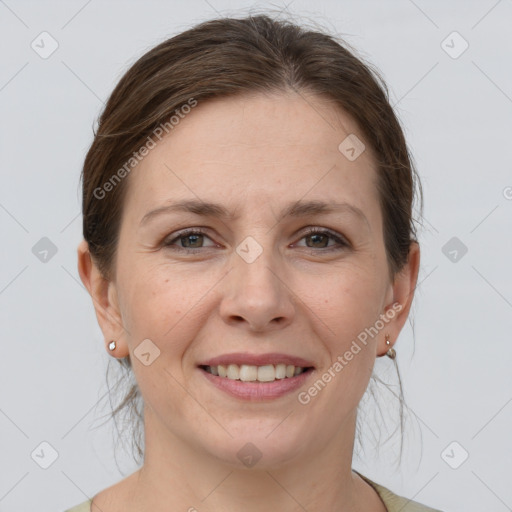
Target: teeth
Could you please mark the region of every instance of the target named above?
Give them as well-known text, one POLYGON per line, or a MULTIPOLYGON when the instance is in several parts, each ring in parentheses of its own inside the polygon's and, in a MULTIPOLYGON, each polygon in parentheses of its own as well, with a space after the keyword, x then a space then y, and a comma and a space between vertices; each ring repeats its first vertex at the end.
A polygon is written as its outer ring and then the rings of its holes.
POLYGON ((239 376, 240 370, 238 366, 233 364, 229 364, 227 368, 227 378, 234 380, 238 380, 239 376))
POLYGON ((214 375, 227 378, 233 380, 240 380, 246 382, 256 381, 263 382, 271 382, 277 379, 291 378, 300 374, 306 370, 301 367, 296 367, 292 365, 281 364, 273 365, 256 366, 252 365, 242 365, 231 364, 227 365, 209 366, 204 367, 206 371, 214 375))

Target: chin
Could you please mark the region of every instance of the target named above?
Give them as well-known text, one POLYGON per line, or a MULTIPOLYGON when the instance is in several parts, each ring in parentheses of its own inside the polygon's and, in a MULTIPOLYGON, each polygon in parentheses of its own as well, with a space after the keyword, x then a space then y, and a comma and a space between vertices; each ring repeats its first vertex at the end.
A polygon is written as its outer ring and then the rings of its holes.
POLYGON ((290 427, 281 429, 275 426, 280 423, 274 420, 268 422, 271 428, 264 428, 254 429, 254 427, 243 428, 240 424, 234 433, 234 429, 228 429, 234 437, 227 439, 223 443, 217 444, 209 450, 212 455, 227 465, 237 469, 258 470, 270 470, 285 466, 304 454, 304 446, 311 447, 311 443, 305 440, 297 434, 297 436, 292 435, 290 427))

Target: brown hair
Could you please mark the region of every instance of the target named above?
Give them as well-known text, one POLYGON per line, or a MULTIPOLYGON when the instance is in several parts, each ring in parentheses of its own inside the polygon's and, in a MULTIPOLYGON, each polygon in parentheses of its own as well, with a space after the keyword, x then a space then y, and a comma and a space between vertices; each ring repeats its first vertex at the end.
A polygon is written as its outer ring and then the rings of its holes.
MULTIPOLYGON (((115 256, 128 178, 112 181, 117 170, 126 169, 126 163, 146 142, 158 128, 192 99, 200 104, 211 98, 262 92, 294 91, 311 93, 327 98, 352 117, 360 128, 365 145, 373 149, 378 170, 377 183, 383 220, 384 239, 391 279, 402 269, 407 260, 411 242, 417 238, 412 212, 416 184, 422 201, 421 186, 399 122, 390 104, 388 90, 378 71, 356 54, 346 41, 319 31, 305 29, 290 21, 273 19, 267 15, 250 15, 242 19, 224 18, 206 21, 163 42, 140 57, 122 77, 112 93, 99 119, 97 130, 83 166, 83 235, 88 244, 93 259, 104 276, 110 280, 115 272, 115 256), (106 182, 112 183, 102 198, 106 182)), ((129 390, 120 404, 113 412, 114 417, 128 406, 136 415, 139 428, 139 439, 134 438, 138 456, 142 456, 140 431, 143 417, 141 399, 129 357, 117 360, 132 379, 129 390)), ((395 361, 400 387, 400 420, 403 429, 403 395, 399 372, 395 361)))

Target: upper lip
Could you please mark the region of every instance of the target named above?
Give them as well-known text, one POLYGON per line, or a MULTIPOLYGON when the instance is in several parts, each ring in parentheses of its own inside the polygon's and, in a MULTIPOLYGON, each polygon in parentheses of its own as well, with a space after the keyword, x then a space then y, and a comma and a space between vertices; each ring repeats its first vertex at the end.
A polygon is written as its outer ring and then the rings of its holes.
POLYGON ((313 367, 313 364, 305 359, 291 355, 279 353, 253 354, 246 353, 234 353, 230 354, 224 354, 207 360, 199 364, 199 366, 213 366, 234 364, 241 365, 251 365, 258 366, 284 364, 305 368, 309 367, 313 367))

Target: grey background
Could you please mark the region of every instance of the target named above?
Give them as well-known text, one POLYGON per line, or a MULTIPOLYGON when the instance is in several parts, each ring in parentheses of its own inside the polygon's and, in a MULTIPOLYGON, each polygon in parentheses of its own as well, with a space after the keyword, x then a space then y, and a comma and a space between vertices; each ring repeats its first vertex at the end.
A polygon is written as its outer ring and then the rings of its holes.
MULTIPOLYGON (((2 346, 0 361, 0 511, 55 512, 80 503, 123 477, 114 461, 111 423, 98 427, 99 416, 109 411, 104 375, 108 358, 89 296, 80 283, 76 267, 76 248, 81 236, 79 172, 92 135, 92 127, 103 103, 127 66, 153 45, 205 19, 264 10, 266 6, 305 16, 341 35, 382 72, 405 130, 425 191, 424 228, 420 230, 422 267, 413 310, 415 342, 410 324, 403 330, 396 346, 407 403, 412 411, 405 441, 405 457, 398 471, 394 465, 398 435, 376 455, 370 438, 379 426, 368 423, 365 455, 354 459, 353 467, 398 493, 446 511, 512 510, 512 439, 510 435, 512 415, 512 273, 510 264, 512 251, 512 130, 512 1, 316 1, 313 6, 299 0, 273 3, 217 0, 110 2, 76 0, 65 2, 0 0, 0 37, 2 52, 0 75, 1 156, 0 217, 2 241, 0 260, 0 323, 2 346), (45 30, 59 43, 56 51, 44 60, 30 45, 45 30), (47 237, 58 251, 41 262, 42 238, 47 237), (42 442, 49 443, 59 456, 46 470, 39 465, 50 462, 51 449, 42 442), (470 47, 455 59, 466 40, 470 47), (462 464, 463 449, 470 455, 462 464)), ((118 451, 118 462, 125 476, 137 469, 130 457, 118 451)), ((393 376, 387 357, 375 363, 384 378, 393 376)))

